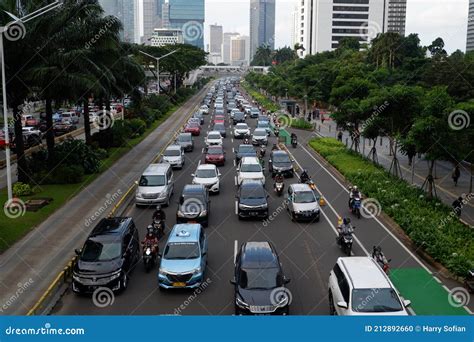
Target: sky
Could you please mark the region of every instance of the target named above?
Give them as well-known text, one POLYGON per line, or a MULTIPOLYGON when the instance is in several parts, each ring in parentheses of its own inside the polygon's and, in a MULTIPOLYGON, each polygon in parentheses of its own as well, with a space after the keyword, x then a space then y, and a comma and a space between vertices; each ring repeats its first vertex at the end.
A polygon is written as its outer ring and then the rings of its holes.
MULTIPOLYGON (((408 0, 406 34, 418 33, 421 40, 422 45, 428 45, 438 37, 442 37, 446 45, 445 49, 450 53, 458 49, 465 51, 467 30, 469 0, 408 0)), ((206 45, 209 40, 209 24, 216 24, 223 25, 225 32, 238 32, 247 36, 249 32, 249 14, 250 0, 206 0, 206 10, 205 37, 206 45)), ((276 47, 291 46, 292 12, 297 0, 276 0, 276 47)), ((382 0, 370 0, 374 1, 384 1, 382 0)))

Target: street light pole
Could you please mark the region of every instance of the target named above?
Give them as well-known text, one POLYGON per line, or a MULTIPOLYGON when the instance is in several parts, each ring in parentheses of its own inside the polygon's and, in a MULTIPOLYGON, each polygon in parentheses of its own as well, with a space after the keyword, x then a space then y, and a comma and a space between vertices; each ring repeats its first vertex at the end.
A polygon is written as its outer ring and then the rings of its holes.
POLYGON ((144 55, 156 60, 157 64, 156 65, 156 74, 158 85, 158 96, 160 93, 160 60, 169 56, 180 50, 178 49, 175 50, 169 53, 159 57, 156 57, 143 51, 140 50, 138 51, 144 55))
MULTIPOLYGON (((3 11, 14 20, 4 26, 0 27, 0 58, 2 65, 1 69, 2 75, 2 87, 3 109, 5 143, 5 150, 7 174, 7 186, 8 198, 7 205, 11 204, 13 197, 12 188, 11 165, 10 154, 11 156, 8 117, 8 106, 7 101, 6 78, 5 67, 4 44, 4 35, 12 25, 19 25, 24 32, 23 24, 61 6, 63 2, 59 1, 56 1, 35 11, 21 18, 17 17, 11 13, 3 11)), ((19 39, 24 38, 20 35, 26 33, 20 31, 19 39)))

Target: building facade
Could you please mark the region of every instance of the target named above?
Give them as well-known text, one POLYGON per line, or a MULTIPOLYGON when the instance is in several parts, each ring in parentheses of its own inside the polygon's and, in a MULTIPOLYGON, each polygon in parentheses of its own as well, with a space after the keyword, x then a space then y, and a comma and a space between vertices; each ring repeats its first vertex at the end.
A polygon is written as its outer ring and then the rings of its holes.
POLYGON ((204 32, 205 10, 205 0, 169 0, 169 22, 171 28, 180 29, 183 31, 184 42, 198 47, 204 50, 204 32))
POLYGON ((469 3, 469 14, 468 19, 467 40, 466 52, 474 51, 474 0, 470 0, 469 3))
POLYGON ((100 0, 99 3, 104 10, 105 14, 117 17, 121 21, 123 25, 123 29, 121 33, 121 40, 132 43, 140 43, 139 20, 139 5, 138 0, 100 0))
POLYGON ((223 41, 223 27, 220 25, 215 24, 217 25, 210 25, 210 37, 209 52, 212 54, 218 54, 222 55, 223 41))
POLYGON ((362 44, 367 44, 380 33, 387 32, 389 13, 389 4, 391 0, 300 0, 298 13, 299 21, 298 43, 304 46, 304 50, 299 51, 300 58, 306 55, 335 49, 339 46, 339 42, 346 37, 352 37, 358 40, 362 44))
POLYGON ((235 32, 227 32, 223 34, 223 63, 227 64, 231 64, 231 38, 234 37, 240 36, 240 34, 235 32))
POLYGON ((230 64, 234 66, 245 66, 249 65, 250 49, 249 51, 250 45, 249 36, 232 36, 230 42, 230 60, 231 58, 230 64))
POLYGON ((180 29, 155 28, 153 33, 151 37, 151 46, 160 47, 167 45, 180 44, 184 42, 182 30, 180 29))
POLYGON ((263 45, 269 46, 273 51, 275 44, 275 13, 276 9, 275 0, 250 0, 250 55, 252 59, 257 49, 263 45))
POLYGON ((407 0, 389 0, 387 28, 387 32, 393 32, 401 34, 403 36, 405 36, 406 16, 407 0))
POLYGON ((158 2, 155 0, 143 0, 143 35, 141 39, 142 44, 151 45, 151 38, 154 33, 155 28, 160 26, 158 22, 157 10, 158 2))

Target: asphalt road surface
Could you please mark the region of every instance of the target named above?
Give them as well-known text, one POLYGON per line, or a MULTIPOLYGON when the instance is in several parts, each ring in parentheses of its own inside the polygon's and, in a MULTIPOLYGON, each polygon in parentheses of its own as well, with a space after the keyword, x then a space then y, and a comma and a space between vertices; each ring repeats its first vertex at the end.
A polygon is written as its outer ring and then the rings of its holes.
MULTIPOLYGON (((55 314, 64 315, 150 315, 169 314, 196 315, 230 315, 234 313, 233 287, 229 281, 233 276, 234 249, 245 241, 271 241, 279 253, 285 274, 291 281, 288 287, 292 296, 290 313, 298 315, 325 315, 329 314, 327 284, 330 271, 339 257, 344 256, 335 240, 338 215, 349 216, 347 206, 348 194, 343 186, 305 146, 300 145, 295 149, 289 148, 298 164, 308 169, 319 190, 329 203, 323 207, 320 223, 293 223, 283 206, 284 197, 277 197, 273 190, 273 180, 266 170, 266 188, 269 194, 269 212, 273 220, 266 225, 261 221, 238 220, 236 213, 236 170, 233 151, 243 141, 232 138, 233 125, 226 119, 227 137, 224 141, 227 162, 220 170, 222 175, 220 194, 211 196, 210 224, 207 230, 209 242, 208 265, 205 278, 209 279, 206 288, 199 293, 194 290, 179 290, 159 291, 157 283, 157 267, 147 274, 141 262, 132 273, 128 288, 124 293, 115 296, 113 304, 102 308, 95 305, 90 296, 78 296, 69 291, 55 308, 55 314)), ((391 268, 424 268, 413 254, 396 239, 377 219, 352 219, 356 228, 356 242, 352 250, 355 255, 366 255, 373 245, 382 245, 385 253, 392 261, 391 268)), ((166 209, 168 232, 170 226, 176 223, 177 201, 184 186, 192 181, 191 175, 203 160, 204 138, 211 127, 212 113, 206 117, 200 137, 195 137, 195 152, 187 153, 184 170, 175 170, 175 191, 170 207, 166 209)), ((153 210, 131 206, 126 215, 131 216, 140 230, 140 238, 144 237, 146 226, 150 223, 153 210)), ((277 137, 271 136, 267 150, 265 165, 268 166, 268 156, 272 145, 277 142, 277 137)), ((298 177, 285 179, 286 186, 298 182, 298 177)), ((256 125, 256 119, 246 119, 252 130, 256 125)), ((161 251, 166 239, 162 239, 160 246, 161 251)))

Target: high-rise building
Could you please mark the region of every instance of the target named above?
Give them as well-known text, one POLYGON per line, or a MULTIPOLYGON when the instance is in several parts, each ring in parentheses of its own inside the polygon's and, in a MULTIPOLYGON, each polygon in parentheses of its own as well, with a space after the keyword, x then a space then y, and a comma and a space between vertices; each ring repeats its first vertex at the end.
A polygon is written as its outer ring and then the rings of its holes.
POLYGON ((220 25, 215 24, 217 25, 210 25, 210 37, 209 52, 211 53, 215 53, 222 54, 223 36, 223 27, 220 25))
POLYGON ((406 16, 407 0, 388 0, 388 13, 387 32, 393 32, 398 33, 404 36, 405 34, 406 20, 406 16))
POLYGON ((250 58, 249 49, 250 45, 248 36, 232 36, 230 40, 231 44, 230 54, 231 64, 237 66, 245 66, 249 64, 249 56, 250 58))
POLYGON ((299 33, 299 10, 298 5, 295 5, 295 6, 292 12, 291 19, 292 20, 291 25, 292 23, 291 36, 290 38, 291 42, 291 46, 292 48, 296 45, 295 44, 299 43, 298 39, 299 33))
POLYGON ((241 35, 238 33, 227 32, 223 34, 224 38, 223 39, 223 63, 228 64, 232 63, 231 62, 231 38, 234 37, 241 35))
POLYGON ((474 0, 470 0, 469 3, 468 27, 467 32, 467 44, 466 51, 468 52, 470 51, 474 51, 474 0))
POLYGON ((121 33, 121 39, 127 42, 140 43, 140 36, 138 28, 138 0, 100 0, 99 2, 104 10, 105 14, 117 17, 121 21, 123 25, 123 30, 121 33))
POLYGON ((275 4, 275 0, 250 0, 250 55, 252 59, 257 49, 263 45, 269 46, 273 51, 275 40, 275 12, 276 8, 275 4))
POLYGON ((162 4, 161 21, 161 27, 164 28, 169 28, 171 24, 170 23, 170 7, 168 2, 162 4))
POLYGON ((204 49, 204 31, 203 27, 205 19, 205 0, 169 0, 169 15, 170 27, 173 28, 182 29, 185 43, 197 46, 204 49))
POLYGON ((142 0, 143 5, 143 35, 141 39, 142 44, 150 45, 151 41, 150 40, 154 32, 154 28, 158 26, 157 23, 158 21, 157 10, 156 6, 158 5, 156 0, 142 0))
POLYGON ((306 55, 331 50, 337 48, 341 40, 347 37, 352 37, 358 40, 361 44, 368 43, 380 33, 387 32, 389 0, 299 0, 299 43, 303 46, 304 50, 299 50, 300 58, 306 55))
POLYGON ((184 42, 182 30, 178 29, 155 28, 150 40, 151 42, 151 46, 159 47, 167 45, 177 44, 181 44, 184 42))

